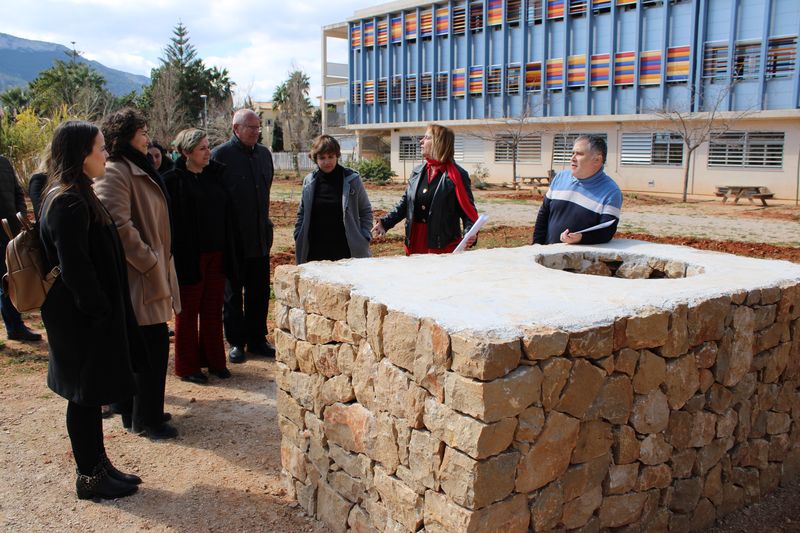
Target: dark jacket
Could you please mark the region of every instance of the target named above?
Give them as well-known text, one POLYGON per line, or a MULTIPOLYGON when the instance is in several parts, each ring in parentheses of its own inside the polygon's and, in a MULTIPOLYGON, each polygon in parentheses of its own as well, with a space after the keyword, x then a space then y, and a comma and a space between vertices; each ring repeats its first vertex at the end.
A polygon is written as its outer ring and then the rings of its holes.
MULTIPOLYGON (((7 158, 0 156, 0 219, 5 218, 9 221, 12 231, 15 233, 19 231, 19 224, 15 216, 17 212, 27 213, 24 192, 17 179, 13 167, 7 158)), ((5 247, 8 242, 8 238, 4 231, 0 230, 0 252, 4 255, 5 247)), ((1 261, 0 274, 5 273, 5 261, 1 261)))
MULTIPOLYGON (((463 211, 456 196, 455 185, 451 180, 446 178, 446 172, 440 180, 432 200, 427 227, 429 248, 444 248, 455 240, 461 238, 472 227, 473 223, 463 211)), ((408 182, 407 188, 402 198, 391 211, 381 219, 381 224, 387 231, 405 217, 406 222, 405 233, 405 244, 409 246, 411 226, 413 222, 414 204, 420 178, 428 164, 423 164, 414 168, 408 182)), ((467 171, 457 165, 470 202, 474 205, 470 179, 467 171)))
MULTIPOLYGON (((170 197, 174 224, 173 231, 173 244, 175 264, 179 285, 191 285, 199 283, 202 279, 200 264, 201 249, 198 218, 207 214, 199 211, 196 197, 191 187, 187 187, 188 181, 198 179, 195 175, 187 170, 185 158, 181 157, 175 163, 175 167, 164 174, 164 181, 170 197)), ((238 279, 237 256, 238 258, 237 235, 235 228, 235 208, 223 182, 224 165, 215 161, 211 161, 200 174, 200 179, 207 180, 207 186, 215 188, 220 202, 225 202, 225 218, 218 221, 225 229, 224 270, 229 280, 238 279)))
POLYGON ((234 134, 229 141, 215 148, 212 153, 212 159, 225 165, 224 178, 225 185, 235 206, 236 220, 240 237, 242 257, 247 258, 265 257, 269 255, 273 237, 273 227, 269 217, 270 190, 273 178, 273 166, 271 152, 261 144, 256 144, 252 150, 242 144, 234 134))
POLYGON ((47 180, 46 174, 42 173, 35 173, 29 178, 28 185, 28 194, 31 200, 34 215, 37 221, 40 216, 40 212, 41 200, 47 180))
POLYGON ((41 310, 49 342, 48 386, 59 395, 80 405, 97 405, 108 404, 130 397, 134 391, 133 369, 142 369, 144 349, 130 300, 127 282, 127 267, 123 249, 113 222, 102 224, 91 218, 89 207, 81 196, 74 192, 65 192, 52 199, 48 198, 43 207, 40 230, 48 270, 57 263, 61 268, 61 274, 49 292, 41 310))

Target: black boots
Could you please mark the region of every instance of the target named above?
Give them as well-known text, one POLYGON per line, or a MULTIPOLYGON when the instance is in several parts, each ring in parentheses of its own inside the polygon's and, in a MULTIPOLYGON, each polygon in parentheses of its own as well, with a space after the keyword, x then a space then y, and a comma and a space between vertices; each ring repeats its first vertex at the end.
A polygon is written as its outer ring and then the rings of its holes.
POLYGON ((107 462, 107 457, 105 461, 101 460, 94 468, 91 476, 83 475, 78 473, 76 484, 76 491, 79 499, 114 499, 124 497, 132 494, 136 492, 139 487, 135 484, 131 484, 114 478, 105 466, 107 462))
POLYGON ((100 459, 101 464, 104 466, 110 477, 118 481, 121 481, 130 484, 137 485, 143 481, 139 476, 122 472, 112 465, 112 464, 105 453, 103 453, 100 459))

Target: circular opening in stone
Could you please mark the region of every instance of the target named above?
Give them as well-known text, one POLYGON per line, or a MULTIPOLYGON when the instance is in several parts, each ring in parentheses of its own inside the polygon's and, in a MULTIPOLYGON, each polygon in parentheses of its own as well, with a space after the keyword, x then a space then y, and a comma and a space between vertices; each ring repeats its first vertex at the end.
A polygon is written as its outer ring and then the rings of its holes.
POLYGON ((688 277, 704 273, 704 267, 676 260, 628 254, 610 253, 604 253, 599 252, 572 252, 557 254, 543 254, 535 257, 535 262, 549 268, 575 273, 629 279, 674 279, 688 277))

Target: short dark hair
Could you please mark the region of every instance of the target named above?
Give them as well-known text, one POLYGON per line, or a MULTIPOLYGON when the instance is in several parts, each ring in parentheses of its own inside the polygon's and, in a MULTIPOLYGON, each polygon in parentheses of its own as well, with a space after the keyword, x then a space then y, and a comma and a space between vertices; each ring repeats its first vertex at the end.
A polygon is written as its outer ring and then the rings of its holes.
POLYGON ((316 163, 317 156, 321 154, 334 154, 337 158, 341 158, 341 150, 340 145, 334 137, 326 134, 318 135, 313 141, 309 153, 309 158, 316 163))
POLYGON ((109 115, 104 118, 101 127, 105 140, 107 150, 111 158, 115 158, 120 157, 123 149, 128 145, 135 135, 138 130, 147 126, 147 122, 145 117, 139 110, 132 108, 123 108, 109 115))
POLYGON ((585 140, 589 145, 590 151, 594 153, 598 153, 602 156, 602 160, 605 165, 607 157, 607 144, 603 136, 597 135, 581 135, 575 140, 576 144, 578 141, 585 140))

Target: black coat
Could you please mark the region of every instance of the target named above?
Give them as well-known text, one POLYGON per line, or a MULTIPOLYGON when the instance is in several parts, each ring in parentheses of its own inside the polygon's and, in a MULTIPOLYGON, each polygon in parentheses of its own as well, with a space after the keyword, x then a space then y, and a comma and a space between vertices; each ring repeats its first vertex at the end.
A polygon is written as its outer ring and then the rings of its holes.
MULTIPOLYGON (((451 180, 447 178, 445 173, 441 178, 432 199, 427 226, 428 242, 428 248, 444 248, 455 240, 460 238, 472 227, 473 223, 463 211, 456 196, 455 185, 451 180)), ((410 234, 414 211, 418 184, 428 164, 422 164, 414 169, 409 179, 407 188, 402 198, 391 211, 381 218, 381 224, 387 231, 405 218, 406 222, 405 233, 405 245, 410 245, 410 234)), ((474 207, 474 202, 469 175, 466 170, 457 166, 470 201, 474 207)))
POLYGON ((143 370, 144 348, 130 300, 125 256, 114 223, 102 224, 91 218, 87 202, 76 192, 66 192, 45 201, 41 218, 40 233, 48 269, 57 263, 61 268, 61 274, 49 292, 41 310, 50 346, 47 385, 59 395, 80 405, 103 405, 129 398, 134 392, 133 369, 143 370))
MULTIPOLYGON (((200 217, 213 216, 201 211, 197 204, 197 199, 191 187, 186 186, 190 180, 197 179, 194 174, 186 170, 186 159, 182 157, 175 162, 175 167, 164 174, 164 181, 171 200, 171 210, 173 221, 173 246, 176 271, 180 285, 192 285, 200 282, 202 278, 200 266, 201 238, 198 234, 199 226, 198 221, 200 217)), ((238 266, 239 244, 235 218, 235 207, 223 182, 224 165, 212 160, 202 171, 200 178, 208 181, 204 184, 215 189, 220 202, 225 202, 225 218, 218 221, 225 229, 224 268, 226 276, 231 281, 239 279, 238 266)))
POLYGON ((41 201, 47 181, 47 177, 45 173, 35 173, 29 178, 28 185, 28 194, 31 200, 34 215, 37 221, 40 215, 40 211, 41 201))
MULTIPOLYGON (((8 220, 12 230, 15 234, 19 229, 19 224, 15 216, 17 212, 26 213, 27 209, 23 190, 18 181, 12 165, 7 158, 0 156, 0 219, 4 218, 8 220)), ((0 276, 6 273, 5 254, 5 248, 8 242, 8 237, 4 231, 0 228, 0 276)))

